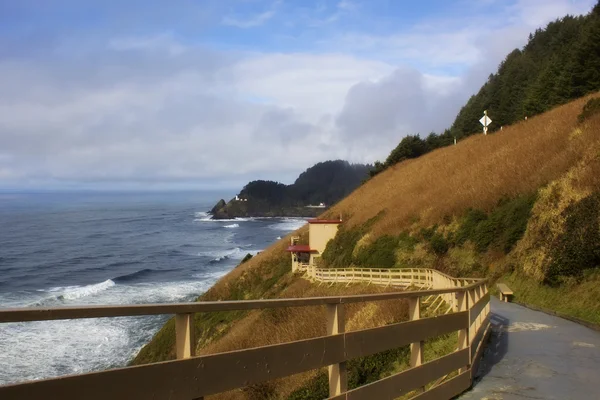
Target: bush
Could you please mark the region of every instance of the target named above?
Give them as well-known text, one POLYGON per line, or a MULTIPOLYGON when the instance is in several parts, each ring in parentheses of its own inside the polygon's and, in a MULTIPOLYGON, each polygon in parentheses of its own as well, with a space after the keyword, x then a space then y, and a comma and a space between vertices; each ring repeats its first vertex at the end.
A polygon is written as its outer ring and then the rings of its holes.
POLYGON ((399 235, 398 240, 398 250, 406 251, 409 252, 413 252, 415 248, 415 246, 419 243, 418 239, 413 237, 407 232, 403 232, 399 235))
POLYGON ((563 231, 551 248, 551 260, 546 277, 546 282, 552 284, 560 283, 562 277, 574 276, 582 278, 584 270, 600 266, 600 192, 597 192, 566 208, 564 214, 566 218, 563 231))
POLYGON ((578 122, 581 123, 588 119, 593 115, 600 114, 600 97, 591 99, 585 104, 581 113, 578 117, 578 122))
POLYGON ((438 256, 442 256, 448 252, 449 248, 449 243, 443 235, 439 233, 434 233, 429 240, 429 243, 432 251, 438 256))
POLYGON ((360 248, 353 261, 356 265, 369 268, 391 268, 395 266, 396 260, 395 254, 398 243, 398 238, 396 237, 386 235, 378 238, 372 243, 360 248))
POLYGON ((475 209, 469 209, 467 212, 465 217, 456 234, 456 243, 460 245, 468 240, 472 240, 476 235, 475 233, 479 224, 487 219, 487 214, 481 210, 475 209))
POLYGON ((319 372, 317 376, 312 379, 300 388, 291 393, 286 400, 321 400, 329 397, 329 383, 328 376, 326 372, 319 372))
MULTIPOLYGON (((366 384, 379 380, 384 375, 393 369, 395 361, 408 361, 409 346, 404 346, 399 348, 390 350, 364 357, 353 359, 347 362, 348 380, 348 388, 353 389, 366 384)), ((319 372, 317 376, 295 391, 286 400, 320 400, 329 397, 328 386, 328 376, 326 372, 319 372)))
POLYGON ((524 234, 531 212, 532 208, 537 196, 536 194, 529 194, 510 199, 511 198, 504 198, 500 200, 497 207, 488 215, 483 211, 475 209, 470 209, 465 217, 456 234, 456 243, 462 246, 468 239, 475 244, 477 251, 484 252, 490 247, 498 248, 508 254, 524 234))
POLYGON ((385 214, 383 210, 374 217, 361 226, 351 228, 347 228, 342 225, 339 229, 335 237, 328 242, 324 251, 321 257, 325 266, 337 268, 346 268, 353 264, 353 253, 358 242, 378 219, 385 214))
POLYGON ((469 242, 460 247, 455 247, 449 250, 447 260, 449 273, 454 276, 471 276, 475 273, 482 271, 482 266, 478 260, 478 256, 473 244, 469 242))
POLYGON ((500 203, 500 207, 491 215, 491 220, 498 219, 497 225, 501 228, 496 230, 497 236, 496 242, 498 247, 507 254, 513 249, 516 244, 523 236, 527 227, 527 223, 531 215, 531 211, 537 198, 537 194, 524 195, 513 199, 506 199, 500 203))
POLYGON ((341 226, 335 237, 328 242, 321 258, 328 267, 347 268, 352 264, 353 260, 352 254, 355 247, 363 234, 361 229, 347 229, 341 226))

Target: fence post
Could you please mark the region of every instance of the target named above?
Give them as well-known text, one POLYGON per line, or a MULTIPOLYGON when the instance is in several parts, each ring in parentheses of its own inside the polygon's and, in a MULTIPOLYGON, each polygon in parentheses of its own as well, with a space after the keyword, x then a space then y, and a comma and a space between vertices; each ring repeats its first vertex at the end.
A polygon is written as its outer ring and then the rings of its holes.
MULTIPOLYGON (((469 327, 470 323, 467 319, 467 325, 465 328, 458 331, 458 350, 461 350, 465 348, 469 347, 469 327)), ((457 304, 458 312, 467 311, 468 309, 468 296, 466 291, 461 291, 457 293, 457 304)), ((467 370, 467 367, 463 367, 458 371, 461 373, 467 370)), ((469 351, 469 365, 471 364, 470 355, 469 351)))
POLYGON ((176 328, 176 355, 177 359, 184 359, 196 356, 195 355, 194 318, 194 313, 187 313, 183 314, 176 314, 175 320, 176 328))
MULTIPOLYGON (((410 368, 416 367, 422 365, 423 361, 423 355, 424 341, 419 341, 417 342, 411 343, 410 348, 411 352, 410 363, 410 368)), ((420 297, 409 298, 409 317, 411 321, 420 319, 420 297)), ((421 389, 422 390, 426 389, 423 386, 421 389)))
MULTIPOLYGON (((488 302, 485 309, 486 313, 485 316, 489 315, 490 311, 490 303, 488 300, 488 302)), ((487 294, 489 293, 489 289, 488 288, 487 283, 484 283, 484 293, 487 294)))
MULTIPOLYGON (((483 324, 486 313, 485 315, 485 309, 483 309, 480 312, 479 316, 478 314, 478 330, 483 324)), ((485 296, 484 287, 482 283, 478 288, 478 301, 481 299, 485 296)))
MULTIPOLYGON (((347 391, 347 379, 346 362, 341 362, 341 363, 328 366, 329 384, 329 396, 332 397, 338 395, 347 391)), ((344 304, 327 304, 327 335, 333 335, 343 333, 345 330, 344 304)))
MULTIPOLYGON (((468 303, 469 317, 469 321, 471 321, 471 317, 472 310, 471 310, 478 300, 477 292, 477 288, 473 288, 467 292, 468 294, 468 303)), ((470 323, 469 330, 469 345, 471 346, 474 339, 478 330, 478 318, 473 318, 473 322, 468 322, 470 323)))

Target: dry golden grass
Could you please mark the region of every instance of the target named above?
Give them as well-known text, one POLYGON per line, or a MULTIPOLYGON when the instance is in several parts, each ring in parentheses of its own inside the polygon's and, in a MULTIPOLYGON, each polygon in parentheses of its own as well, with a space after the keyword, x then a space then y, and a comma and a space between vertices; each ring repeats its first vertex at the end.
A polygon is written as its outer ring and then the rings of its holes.
MULTIPOLYGON (((577 125, 577 117, 589 96, 488 136, 478 135, 465 140, 455 146, 439 149, 420 158, 403 162, 379 174, 323 215, 326 216, 345 215, 345 224, 352 226, 362 224, 382 211, 386 213, 373 224, 371 233, 360 242, 367 243, 383 233, 397 234, 414 226, 429 226, 442 221, 445 216, 455 217, 447 229, 456 229, 456 217, 470 207, 489 210, 504 196, 514 196, 532 192, 562 176, 581 161, 586 151, 600 141, 600 117, 592 118, 583 125, 577 125)), ((234 323, 223 336, 198 349, 199 354, 208 354, 298 340, 325 335, 325 311, 322 306, 273 310, 254 311, 234 323)), ((257 276, 265 280, 275 276, 278 267, 287 255, 284 251, 289 243, 289 235, 232 271, 201 297, 205 300, 229 299, 239 286, 257 276)), ((274 289, 259 295, 263 297, 298 297, 385 292, 391 289, 376 286, 354 285, 346 287, 342 285, 316 285, 287 273, 276 282, 274 289)), ((346 319, 348 330, 362 329, 398 321, 407 317, 407 305, 401 301, 369 305, 359 304, 348 307, 346 319)), ((265 398, 263 389, 273 391, 273 398, 282 398, 315 376, 317 370, 264 384, 256 392, 238 390, 211 397, 217 399, 242 399, 265 398)), ((468 269, 473 260, 470 252, 452 254, 452 267, 458 271, 468 269)), ((581 173, 570 184, 574 187, 584 187, 598 180, 598 176, 581 173)), ((431 262, 424 250, 408 261, 418 264, 431 262)), ((308 229, 305 227, 294 233, 306 237, 308 229)))
MULTIPOLYGON (((326 335, 326 316, 324 306, 317 307, 301 307, 254 311, 233 326, 231 330, 222 338, 198 350, 199 354, 210 354, 287 342, 326 335)), ((365 304, 351 304, 346 307, 347 331, 368 328, 405 320, 408 315, 408 305, 404 300, 365 304)), ((364 284, 347 285, 318 285, 297 277, 279 296, 290 298, 345 295, 389 292, 395 289, 378 286, 368 286, 364 284)), ((261 386, 260 390, 264 392, 267 385, 275 392, 275 398, 284 398, 307 381, 316 375, 318 371, 312 371, 271 382, 261 386)), ((209 397, 213 399, 249 399, 260 396, 246 390, 237 390, 209 397)))
POLYGON ((585 150, 582 159, 565 174, 560 178, 554 181, 539 192, 539 197, 533 208, 531 217, 528 223, 524 237, 517 245, 512 257, 512 262, 520 266, 524 273, 538 281, 543 281, 546 276, 552 260, 550 256, 553 244, 558 237, 563 234, 566 220, 568 216, 565 211, 568 207, 600 189, 600 143, 595 143, 585 150))
POLYGON ((407 228, 418 218, 420 226, 427 226, 441 221, 444 216, 458 214, 470 207, 490 210, 503 195, 513 196, 531 192, 559 177, 579 161, 585 149, 600 138, 600 119, 594 118, 581 127, 577 122, 577 117, 586 102, 592 95, 557 108, 547 113, 509 127, 500 132, 488 136, 476 135, 462 141, 457 145, 439 149, 419 158, 402 162, 378 175, 362 186, 330 210, 327 215, 345 214, 348 226, 362 224, 385 209, 385 215, 377 221, 372 230, 375 237, 387 233, 396 234, 407 228))

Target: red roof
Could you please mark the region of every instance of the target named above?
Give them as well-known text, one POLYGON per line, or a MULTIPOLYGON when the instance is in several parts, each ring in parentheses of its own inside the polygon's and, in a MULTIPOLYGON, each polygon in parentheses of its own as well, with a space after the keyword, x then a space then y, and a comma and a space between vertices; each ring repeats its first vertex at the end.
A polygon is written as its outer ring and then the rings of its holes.
POLYGON ((289 246, 287 249, 288 252, 311 252, 309 245, 291 245, 293 246, 289 246))
POLYGON ((310 224, 339 224, 343 222, 341 220, 327 219, 312 219, 307 221, 310 224))

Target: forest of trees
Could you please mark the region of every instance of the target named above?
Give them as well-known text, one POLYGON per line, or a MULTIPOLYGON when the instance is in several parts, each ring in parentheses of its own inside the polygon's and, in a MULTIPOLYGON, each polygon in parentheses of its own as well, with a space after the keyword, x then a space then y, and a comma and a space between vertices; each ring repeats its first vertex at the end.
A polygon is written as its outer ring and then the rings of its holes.
POLYGON ((485 109, 494 122, 490 127, 490 132, 500 129, 500 126, 511 124, 530 116, 542 113, 556 106, 600 89, 600 0, 589 15, 576 17, 568 16, 550 23, 543 29, 539 29, 530 35, 527 45, 522 49, 516 49, 506 56, 495 74, 491 74, 477 94, 473 95, 461 109, 451 127, 439 135, 432 133, 424 139, 417 135, 405 136, 384 162, 376 162, 375 167, 371 172, 372 176, 407 158, 414 158, 440 147, 452 144, 455 137, 459 140, 482 131, 479 121, 485 109))
POLYGON ((320 162, 309 168, 299 176, 293 184, 287 185, 272 181, 259 180, 248 183, 239 193, 239 197, 246 198, 250 201, 265 203, 270 206, 300 206, 323 203, 329 206, 346 196, 357 187, 369 176, 370 165, 354 164, 341 160, 320 162))

